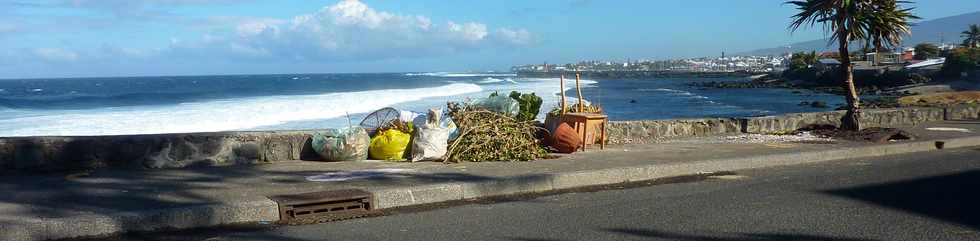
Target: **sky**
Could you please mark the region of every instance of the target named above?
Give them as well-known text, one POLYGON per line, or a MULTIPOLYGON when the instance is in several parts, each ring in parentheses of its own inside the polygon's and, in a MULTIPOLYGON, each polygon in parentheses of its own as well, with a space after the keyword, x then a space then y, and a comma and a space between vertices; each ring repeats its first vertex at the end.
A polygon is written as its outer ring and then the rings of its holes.
MULTIPOLYGON (((0 78, 37 78, 238 74, 470 71, 507 71, 512 65, 573 62, 588 60, 660 59, 715 56, 822 38, 821 28, 791 32, 786 28, 794 8, 773 0, 533 0, 245 0, 0 0, 0 78)), ((980 1, 950 0, 920 0, 907 6, 916 8, 915 13, 926 20, 980 11, 980 1)))

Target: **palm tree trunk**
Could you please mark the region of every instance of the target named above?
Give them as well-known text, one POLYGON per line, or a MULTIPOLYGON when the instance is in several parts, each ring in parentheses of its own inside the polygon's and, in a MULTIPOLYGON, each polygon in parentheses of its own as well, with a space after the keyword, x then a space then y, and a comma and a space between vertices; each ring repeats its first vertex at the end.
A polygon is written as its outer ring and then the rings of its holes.
MULTIPOLYGON (((839 36, 839 49, 841 60, 840 71, 844 86, 847 91, 846 99, 848 108, 846 113, 841 120, 841 129, 851 131, 857 131, 861 130, 859 120, 860 119, 859 98, 854 84, 853 73, 853 67, 851 63, 850 56, 848 49, 848 39, 846 33, 839 36)), ((840 28, 845 31, 847 29, 840 28)))
POLYGON ((880 64, 881 59, 880 55, 881 53, 880 49, 881 49, 880 41, 878 36, 875 36, 873 42, 874 40, 874 49, 875 53, 874 66, 879 66, 880 64))

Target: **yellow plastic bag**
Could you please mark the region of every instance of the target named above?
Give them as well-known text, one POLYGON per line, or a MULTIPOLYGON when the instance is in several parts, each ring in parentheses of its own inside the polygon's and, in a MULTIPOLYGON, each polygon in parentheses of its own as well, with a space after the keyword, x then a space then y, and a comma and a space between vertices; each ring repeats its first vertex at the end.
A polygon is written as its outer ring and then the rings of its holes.
POLYGON ((381 160, 404 160, 404 154, 409 144, 411 138, 410 134, 398 130, 393 129, 380 132, 372 138, 369 150, 370 159, 381 160))

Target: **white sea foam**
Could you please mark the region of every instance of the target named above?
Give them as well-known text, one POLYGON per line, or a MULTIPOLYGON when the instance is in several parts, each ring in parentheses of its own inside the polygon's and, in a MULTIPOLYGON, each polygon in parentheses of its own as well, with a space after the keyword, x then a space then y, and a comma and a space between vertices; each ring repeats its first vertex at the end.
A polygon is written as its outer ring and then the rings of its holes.
POLYGON ((506 78, 502 79, 490 77, 487 77, 477 83, 484 84, 497 83, 506 82, 507 82, 515 84, 518 84, 518 82, 511 78, 506 78))
POLYGON ((430 72, 428 73, 408 73, 404 75, 409 76, 424 76, 445 77, 516 77, 516 74, 508 73, 465 73, 443 72, 430 72))
MULTIPOLYGON (((405 102, 392 106, 401 110, 406 110, 418 112, 424 112, 431 108, 445 107, 446 101, 457 101, 464 102, 487 97, 491 93, 496 92, 506 94, 515 91, 526 93, 532 92, 541 97, 543 102, 538 117, 539 120, 543 120, 546 113, 556 107, 559 102, 559 93, 564 92, 559 90, 560 82, 558 78, 518 78, 510 80, 517 84, 498 84, 494 83, 486 84, 481 83, 482 91, 463 94, 441 98, 429 98, 417 101, 405 102)), ((346 120, 342 118, 335 118, 325 121, 326 126, 318 126, 321 128, 325 127, 332 128, 346 126, 346 120)), ((581 80, 583 88, 593 88, 597 82, 593 80, 581 80)), ((570 90, 574 88, 574 80, 565 79, 565 91, 570 90)), ((567 96, 565 100, 569 103, 576 103, 578 99, 573 96, 567 96)), ((301 123, 300 125, 289 125, 288 129, 303 128, 309 128, 301 123)), ((278 129, 283 127, 264 127, 259 129, 278 129)), ((596 98, 596 96, 586 96, 586 98, 596 98)))
POLYGON ((438 75, 440 77, 515 77, 518 75, 514 74, 509 74, 489 73, 448 73, 450 74, 438 75))
POLYGON ((32 111, 32 115, 0 120, 0 136, 67 135, 99 135, 198 132, 248 129, 263 126, 279 125, 288 122, 342 117, 347 113, 364 113, 384 107, 429 99, 443 104, 454 96, 480 92, 484 89, 477 85, 461 83, 429 88, 376 90, 368 91, 323 94, 319 95, 269 96, 184 103, 179 105, 122 107, 84 110, 54 110, 32 111))
MULTIPOLYGON (((560 91, 560 83, 559 78, 521 78, 514 81, 519 84, 512 86, 508 86, 492 87, 498 91, 507 92, 514 90, 526 93, 533 92, 537 95, 542 98, 542 105, 537 119, 543 120, 547 112, 557 107, 560 101, 560 94, 575 88, 575 79, 565 79, 564 89, 560 91)), ((598 81, 584 79, 580 81, 583 88, 592 88, 598 81)), ((566 96, 566 102, 570 104, 579 101, 573 94, 572 96, 566 96)), ((585 99, 594 98, 598 98, 595 96, 585 96, 585 99)), ((590 103, 587 99, 583 102, 590 103)))
MULTIPOLYGON (((511 91, 534 92, 544 100, 538 119, 543 119, 546 113, 558 105, 560 93, 574 88, 574 79, 565 79, 565 91, 559 90, 559 80, 555 78, 502 78, 503 82, 483 84, 478 80, 460 81, 437 87, 408 89, 395 89, 309 95, 272 96, 211 100, 200 102, 191 102, 162 106, 132 106, 79 110, 25 110, 1 109, 0 136, 75 135, 102 135, 203 132, 238 130, 337 128, 347 125, 346 114, 366 113, 380 108, 392 106, 402 110, 424 112, 430 108, 445 107, 446 101, 464 101, 484 98, 493 92, 507 93, 511 91), (509 81, 515 84, 498 84, 509 81)), ((593 87, 598 82, 591 80, 581 80, 582 85, 585 89, 593 87)), ((566 98, 569 104, 578 101, 573 95, 566 98)), ((353 119, 355 124, 361 120, 353 119)))
POLYGON ((505 81, 503 79, 499 79, 490 77, 488 77, 478 82, 482 84, 497 83, 505 81))
MULTIPOLYGON (((710 99, 709 97, 696 94, 688 91, 680 90, 665 88, 658 88, 654 89, 637 89, 637 91, 646 92, 660 92, 670 94, 668 95, 682 96, 686 98, 701 99, 710 99)), ((712 103, 714 103, 711 101, 707 101, 712 103)))

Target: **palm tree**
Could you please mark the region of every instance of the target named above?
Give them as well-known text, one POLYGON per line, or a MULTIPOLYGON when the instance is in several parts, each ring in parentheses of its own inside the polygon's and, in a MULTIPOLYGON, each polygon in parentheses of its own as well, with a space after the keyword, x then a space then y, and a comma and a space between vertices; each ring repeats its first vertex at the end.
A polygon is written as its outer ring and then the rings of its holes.
POLYGON ((899 3, 905 4, 909 1, 891 0, 871 0, 870 11, 863 11, 860 18, 867 21, 867 35, 865 48, 872 48, 875 53, 875 63, 880 62, 880 56, 881 50, 885 47, 890 48, 900 46, 904 36, 911 33, 909 19, 921 19, 911 13, 914 8, 908 8, 902 9, 898 8, 899 3))
POLYGON ((860 130, 859 117, 859 101, 853 80, 853 71, 850 59, 849 43, 854 40, 866 39, 866 27, 861 25, 866 23, 861 19, 863 8, 867 8, 868 0, 802 0, 800 1, 790 1, 785 3, 795 5, 800 12, 792 17, 790 28, 794 31, 805 25, 813 26, 819 23, 823 24, 825 30, 831 33, 830 41, 838 41, 838 45, 841 63, 840 72, 844 87, 847 91, 847 97, 848 111, 842 119, 841 128, 847 130, 860 130))
POLYGON ((800 0, 785 2, 795 6, 800 12, 793 16, 793 20, 789 26, 793 32, 806 25, 812 27, 818 23, 822 24, 825 30, 831 34, 830 42, 837 41, 841 63, 840 72, 844 87, 847 91, 846 99, 848 107, 845 115, 841 120, 841 129, 855 131, 860 130, 860 101, 854 84, 853 69, 850 58, 849 45, 851 41, 865 40, 880 47, 887 44, 900 42, 902 35, 909 32, 908 19, 913 17, 910 9, 898 9, 897 5, 901 1, 891 0, 800 0))
POLYGON ((964 37, 964 41, 962 45, 969 48, 980 48, 980 26, 975 24, 971 24, 967 30, 962 32, 962 37, 964 37))

